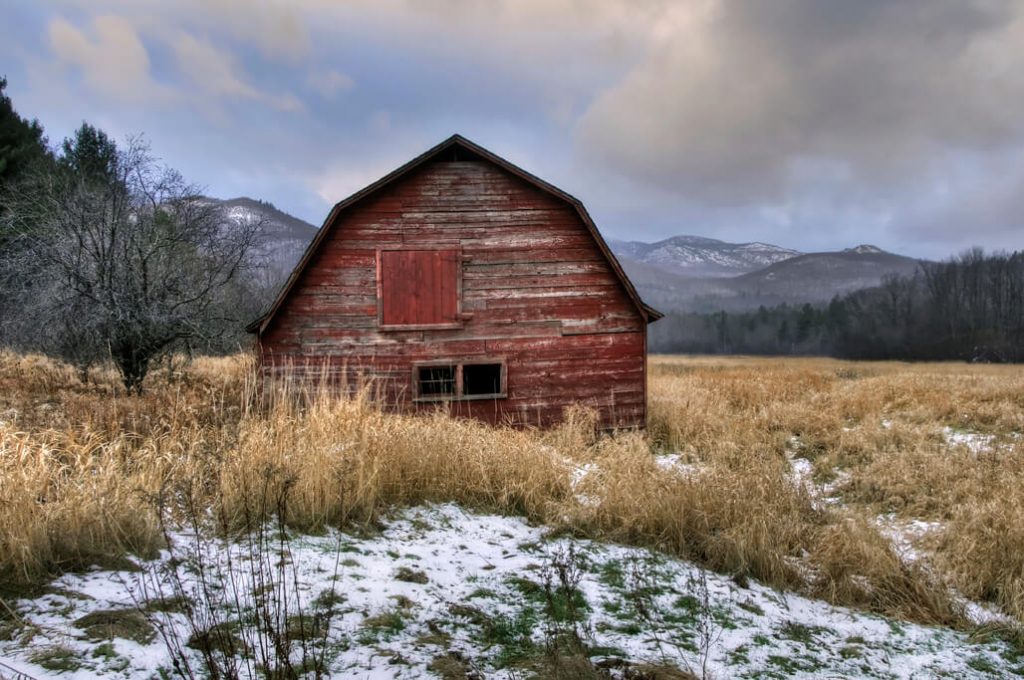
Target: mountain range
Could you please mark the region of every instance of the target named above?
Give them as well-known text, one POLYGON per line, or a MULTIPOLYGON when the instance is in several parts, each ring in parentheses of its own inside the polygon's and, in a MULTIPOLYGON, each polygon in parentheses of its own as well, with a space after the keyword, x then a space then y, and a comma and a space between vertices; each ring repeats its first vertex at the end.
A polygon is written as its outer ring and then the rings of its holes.
POLYGON ((610 240, 609 245, 618 256, 645 263, 661 269, 690 276, 727 277, 756 270, 802 254, 798 251, 760 242, 748 243, 729 243, 715 239, 689 235, 679 235, 653 243, 637 241, 622 241, 610 240))
POLYGON ((610 241, 610 246, 646 302, 663 311, 742 311, 780 304, 820 303, 855 290, 879 285, 887 275, 912 275, 922 262, 917 259, 895 254, 867 244, 836 251, 804 252, 764 243, 729 243, 711 238, 683 235, 654 243, 610 241))
MULTIPOLYGON (((920 260, 887 252, 874 246, 864 245, 833 252, 804 252, 767 243, 732 243, 700 236, 680 235, 652 243, 610 240, 609 245, 646 302, 663 311, 740 311, 784 303, 822 302, 857 289, 879 285, 887 275, 911 275, 920 265, 920 260)), ((256 252, 262 271, 262 280, 269 286, 279 285, 288 275, 317 231, 316 227, 263 201, 241 197, 227 200, 205 199, 222 206, 230 221, 256 220, 260 225, 256 252)))

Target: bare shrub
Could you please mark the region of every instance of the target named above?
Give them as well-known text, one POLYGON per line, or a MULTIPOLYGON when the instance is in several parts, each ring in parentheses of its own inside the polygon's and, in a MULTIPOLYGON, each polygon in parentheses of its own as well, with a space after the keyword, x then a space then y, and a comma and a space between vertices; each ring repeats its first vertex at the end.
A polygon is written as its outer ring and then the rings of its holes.
MULTIPOLYGON (((263 468, 261 485, 249 490, 243 510, 244 528, 238 533, 223 515, 217 515, 212 523, 194 488, 183 479, 166 491, 160 500, 161 525, 170 557, 152 568, 141 581, 143 596, 139 604, 144 611, 153 612, 176 674, 183 678, 216 678, 231 679, 265 677, 283 680, 330 677, 330 627, 340 595, 332 587, 311 601, 302 601, 297 567, 291 556, 289 530, 285 524, 293 481, 274 468, 263 468), (180 521, 168 522, 167 491, 176 499, 185 499, 187 534, 180 534, 180 521), (174 607, 162 607, 167 602, 180 603, 174 607)), ((337 581, 341 551, 336 552, 332 584, 337 581)))
POLYGON ((54 167, 45 166, 4 192, 5 224, 11 235, 3 265, 31 283, 19 289, 21 307, 16 320, 26 327, 17 339, 22 345, 55 353, 76 365, 85 378, 90 366, 108 357, 117 367, 126 391, 139 393, 152 362, 176 346, 190 348, 194 343, 207 342, 242 322, 234 317, 229 294, 250 264, 250 256, 260 225, 258 220, 228 221, 217 204, 203 199, 198 188, 185 182, 178 172, 158 164, 142 137, 131 137, 120 149, 102 132, 85 123, 64 144, 54 167))

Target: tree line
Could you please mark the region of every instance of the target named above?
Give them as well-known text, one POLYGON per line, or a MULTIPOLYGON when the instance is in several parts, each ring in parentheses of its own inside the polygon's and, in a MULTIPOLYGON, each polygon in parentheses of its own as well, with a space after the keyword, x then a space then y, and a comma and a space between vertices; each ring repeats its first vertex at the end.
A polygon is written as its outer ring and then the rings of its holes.
POLYGON ((781 355, 824 355, 850 359, 961 360, 1012 362, 1024 362, 1024 252, 986 254, 976 247, 942 262, 923 262, 912 276, 893 276, 885 279, 882 285, 839 296, 826 305, 783 305, 741 313, 672 313, 651 327, 651 351, 677 353, 781 355))
POLYGON ((233 221, 174 170, 159 163, 142 137, 131 137, 119 145, 100 129, 85 122, 57 146, 51 147, 39 122, 20 117, 6 93, 6 79, 0 79, 0 345, 54 355, 74 363, 87 378, 90 365, 109 359, 115 363, 129 392, 140 392, 151 363, 172 351, 230 352, 244 342, 243 323, 256 316, 268 293, 255 284, 253 252, 261 225, 256 220, 233 221))

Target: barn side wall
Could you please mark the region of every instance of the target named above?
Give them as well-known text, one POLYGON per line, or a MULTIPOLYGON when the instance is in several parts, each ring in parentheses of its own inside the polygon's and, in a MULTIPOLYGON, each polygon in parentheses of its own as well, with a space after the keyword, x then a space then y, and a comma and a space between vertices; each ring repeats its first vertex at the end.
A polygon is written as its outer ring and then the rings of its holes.
POLYGON ((578 402, 598 409, 604 427, 642 427, 646 417, 645 322, 572 206, 485 161, 431 162, 368 197, 343 212, 259 341, 264 374, 319 375, 326 371, 352 379, 371 378, 390 404, 403 411, 432 410, 438 403, 412 401, 413 364, 424 361, 501 359, 507 364, 507 399, 454 401, 447 405, 451 412, 490 421, 547 426, 559 420, 566 405, 578 402), (447 330, 381 331, 377 326, 376 249, 392 246, 458 247, 462 254, 462 328, 447 330))

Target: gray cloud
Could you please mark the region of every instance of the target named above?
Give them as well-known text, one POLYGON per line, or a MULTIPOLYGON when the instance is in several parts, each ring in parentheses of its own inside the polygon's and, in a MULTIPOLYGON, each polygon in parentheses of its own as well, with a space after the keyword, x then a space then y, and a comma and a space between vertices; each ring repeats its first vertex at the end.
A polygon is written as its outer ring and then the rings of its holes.
POLYGON ((969 163, 961 176, 951 175, 933 183, 930 191, 919 197, 908 209, 901 225, 901 232, 919 248, 943 254, 952 252, 974 244, 994 249, 1024 249, 1024 147, 1016 147, 999 154, 988 154, 969 163))
POLYGON ((1024 4, 1016 0, 929 0, 925 1, 835 0, 732 1, 689 3, 664 16, 661 33, 641 63, 616 85, 598 95, 578 124, 578 142, 585 151, 621 169, 625 174, 699 200, 741 204, 782 201, 824 177, 837 187, 865 184, 885 191, 930 180, 953 151, 993 151, 1024 138, 1024 78, 1024 4))
POLYGON ((23 55, 26 96, 34 114, 68 129, 84 116, 113 130, 147 132, 160 149, 215 194, 252 193, 317 222, 328 205, 452 132, 462 132, 580 196, 611 235, 650 240, 685 231, 736 240, 767 240, 801 248, 834 248, 867 241, 908 253, 941 256, 976 242, 992 247, 1024 247, 1024 115, 1024 0, 498 0, 482 3, 465 0, 296 0, 286 3, 252 3, 245 0, 56 0, 52 6, 22 9, 21 17, 40 16, 43 41, 34 47, 24 31, 9 28, 0 52, 23 55))

